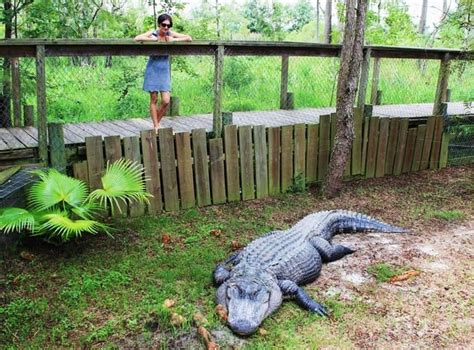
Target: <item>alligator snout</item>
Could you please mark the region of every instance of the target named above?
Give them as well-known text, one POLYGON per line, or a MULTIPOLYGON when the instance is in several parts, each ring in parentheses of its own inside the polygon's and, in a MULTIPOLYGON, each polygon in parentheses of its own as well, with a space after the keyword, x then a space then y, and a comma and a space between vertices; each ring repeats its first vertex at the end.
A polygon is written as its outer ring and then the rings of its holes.
POLYGON ((248 320, 242 319, 235 321, 231 323, 229 323, 231 329, 236 333, 240 335, 244 335, 245 336, 250 335, 256 331, 258 327, 258 324, 253 323, 248 320))

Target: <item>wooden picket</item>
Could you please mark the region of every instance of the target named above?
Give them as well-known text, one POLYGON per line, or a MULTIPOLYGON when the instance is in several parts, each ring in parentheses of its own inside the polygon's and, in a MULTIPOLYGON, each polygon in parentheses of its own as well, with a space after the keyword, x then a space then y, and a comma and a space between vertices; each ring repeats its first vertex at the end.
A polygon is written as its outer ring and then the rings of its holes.
MULTIPOLYGON (((160 129, 157 136, 153 130, 142 131, 139 137, 124 137, 122 141, 119 136, 91 137, 86 139, 86 160, 73 164, 74 177, 87 181, 92 189, 101 187, 100 179, 107 163, 125 157, 143 166, 146 180, 146 189, 152 196, 148 205, 131 203, 121 208, 131 216, 139 216, 145 213, 158 215, 162 210, 173 211, 200 206, 260 198, 285 192, 291 187, 297 177, 308 183, 322 181, 328 170, 331 148, 334 144, 336 122, 333 115, 320 116, 320 123, 307 125, 302 124, 266 128, 262 126, 241 126, 229 125, 224 127, 223 138, 210 138, 205 129, 197 129, 190 132, 173 133, 172 129, 160 129)), ((429 168, 436 169, 446 166, 448 135, 443 134, 443 119, 439 117, 428 118, 428 123, 409 128, 409 119, 393 118, 363 117, 362 111, 355 109, 355 137, 349 161, 344 171, 345 176, 381 177, 387 174, 397 175, 429 168)))
POLYGON ((280 158, 281 136, 280 127, 272 127, 268 129, 268 154, 269 194, 274 195, 280 193, 281 184, 280 180, 281 166, 280 158))

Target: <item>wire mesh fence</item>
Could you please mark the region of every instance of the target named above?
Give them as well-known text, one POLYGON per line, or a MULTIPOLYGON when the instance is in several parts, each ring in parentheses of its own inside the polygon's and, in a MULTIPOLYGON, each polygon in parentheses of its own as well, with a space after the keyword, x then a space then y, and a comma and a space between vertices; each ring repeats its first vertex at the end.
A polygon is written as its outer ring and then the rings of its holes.
MULTIPOLYGON (((142 90, 144 72, 147 60, 147 56, 76 56, 72 57, 46 57, 46 89, 48 121, 80 122, 149 117, 149 95, 142 90)), ((287 84, 282 86, 282 56, 225 56, 223 66, 222 110, 233 112, 251 111, 255 113, 281 109, 282 87, 291 95, 291 108, 299 109, 335 107, 337 78, 340 59, 331 57, 290 56, 288 60, 287 84)), ((392 59, 384 58, 380 60, 380 70, 376 78, 373 58, 370 67, 365 102, 369 104, 398 105, 398 113, 403 117, 417 116, 421 113, 419 104, 432 104, 435 98, 439 67, 439 60, 392 59), (377 95, 378 100, 374 99, 374 90, 377 95)), ((173 56, 171 61, 172 95, 180 98, 180 115, 212 114, 214 103, 214 57, 210 55, 200 56, 173 56)), ((474 100, 474 64, 470 61, 453 61, 449 84, 450 101, 470 103, 474 100)), ((20 58, 21 105, 36 105, 36 67, 34 58, 20 58)), ((11 102, 1 100, 12 91, 5 82, 11 80, 11 69, 1 69, 1 80, 4 84, 0 100, 0 112, 11 115, 11 102)), ((0 59, 0 65, 5 68, 5 59, 0 59)))
POLYGON ((446 120, 446 130, 450 135, 450 140, 448 148, 448 165, 458 165, 474 163, 474 117, 456 116, 455 117, 451 117, 446 120))

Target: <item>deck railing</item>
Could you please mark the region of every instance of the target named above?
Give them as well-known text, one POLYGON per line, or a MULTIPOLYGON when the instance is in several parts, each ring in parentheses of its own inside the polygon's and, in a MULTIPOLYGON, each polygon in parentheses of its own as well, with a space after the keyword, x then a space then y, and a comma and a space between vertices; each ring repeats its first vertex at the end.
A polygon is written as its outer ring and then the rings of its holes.
MULTIPOLYGON (((282 42, 200 41, 185 43, 136 43, 131 40, 8 40, 0 42, 0 56, 4 59, 3 70, 4 91, 10 96, 3 96, 0 102, 8 105, 6 109, 10 115, 10 97, 12 102, 12 126, 30 125, 33 119, 31 106, 25 107, 23 122, 21 110, 22 101, 20 65, 21 58, 34 59, 36 73, 31 78, 36 80, 36 105, 39 153, 40 160, 44 161, 48 160, 47 121, 47 96, 48 74, 52 72, 46 68, 46 59, 50 57, 131 56, 165 55, 180 56, 210 56, 213 60, 214 65, 212 97, 213 101, 213 127, 215 136, 221 136, 223 131, 222 115, 223 111, 223 95, 225 56, 264 56, 281 57, 279 93, 279 108, 290 109, 294 107, 294 95, 288 90, 292 79, 289 67, 290 58, 299 56, 310 57, 328 57, 337 58, 340 54, 341 45, 329 45, 305 43, 282 42), (11 80, 11 91, 7 90, 11 80)), ((379 84, 382 78, 380 68, 382 59, 408 59, 414 62, 424 62, 428 60, 439 65, 433 103, 433 116, 442 114, 442 105, 449 100, 449 83, 450 65, 453 60, 467 62, 471 61, 474 56, 472 51, 468 52, 452 49, 432 49, 397 47, 365 46, 364 57, 359 84, 357 107, 362 108, 366 102, 373 104, 380 103, 381 95, 379 84), (369 72, 372 72, 371 80, 369 72)), ((320 78, 306 71, 307 79, 315 81, 320 78)), ((406 82, 406 91, 411 90, 410 82, 406 82)), ((272 60, 274 66, 277 61, 272 60)))

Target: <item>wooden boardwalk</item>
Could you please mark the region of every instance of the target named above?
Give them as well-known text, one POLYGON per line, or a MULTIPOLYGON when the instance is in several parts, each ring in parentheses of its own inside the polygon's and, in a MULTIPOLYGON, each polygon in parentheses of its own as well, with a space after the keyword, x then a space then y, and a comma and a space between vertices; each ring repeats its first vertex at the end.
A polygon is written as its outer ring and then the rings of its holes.
MULTIPOLYGON (((151 119, 135 118, 134 119, 70 124, 64 124, 64 136, 66 145, 85 143, 85 137, 92 136, 111 136, 115 135, 126 136, 134 136, 139 135, 140 131, 152 129, 151 119)), ((336 108, 331 107, 327 108, 311 108, 292 110, 233 112, 233 123, 237 125, 254 125, 277 126, 304 123, 318 123, 320 115, 328 114, 334 112, 336 108)), ((0 161, 2 157, 2 153, 14 150, 37 148, 37 129, 33 127, 25 127, 23 128, 0 128, 0 161)), ((374 106, 373 115, 383 117, 397 117, 418 118, 430 116, 432 112, 433 104, 390 105, 374 106)), ((170 127, 176 132, 189 131, 193 129, 204 128, 208 131, 212 130, 212 114, 207 114, 176 117, 165 117, 162 121, 162 127, 166 128, 170 127)), ((466 109, 463 103, 454 102, 448 104, 448 115, 465 115, 474 113, 473 109, 466 109)))

